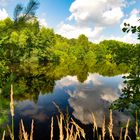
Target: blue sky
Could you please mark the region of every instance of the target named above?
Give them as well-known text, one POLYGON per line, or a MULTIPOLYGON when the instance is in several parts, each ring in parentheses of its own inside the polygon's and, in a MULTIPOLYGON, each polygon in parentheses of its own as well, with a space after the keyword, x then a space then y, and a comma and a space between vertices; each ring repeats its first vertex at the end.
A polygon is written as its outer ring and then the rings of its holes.
MULTIPOLYGON (((39 0, 40 4, 39 9, 38 8, 36 16, 37 14, 41 26, 45 26, 51 28, 53 28, 55 32, 69 38, 77 38, 80 34, 84 34, 88 37, 90 41, 97 42, 98 42, 105 39, 114 39, 133 43, 137 42, 136 36, 131 35, 133 34, 128 34, 122 33, 121 29, 124 22, 128 22, 133 25, 140 25, 139 21, 138 20, 140 16, 140 0, 39 0)), ((27 4, 28 0, 0 0, 0 19, 4 19, 8 16, 13 17, 13 10, 17 3, 21 3, 25 6, 27 4)))

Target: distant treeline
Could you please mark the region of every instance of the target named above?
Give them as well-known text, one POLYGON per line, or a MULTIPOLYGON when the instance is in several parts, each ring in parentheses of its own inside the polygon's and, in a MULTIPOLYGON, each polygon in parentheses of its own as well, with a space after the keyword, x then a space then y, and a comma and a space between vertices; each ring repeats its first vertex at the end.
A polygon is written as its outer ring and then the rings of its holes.
POLYGON ((139 45, 135 45, 121 42, 113 40, 107 40, 103 41, 98 44, 93 43, 89 41, 85 35, 81 35, 76 39, 68 39, 61 36, 62 35, 55 34, 53 30, 48 28, 42 27, 39 26, 39 22, 34 18, 27 22, 20 25, 16 25, 10 18, 0 21, 0 70, 1 72, 5 69, 11 68, 14 64, 21 66, 26 65, 26 63, 30 63, 47 64, 48 62, 67 63, 74 63, 77 61, 81 61, 88 65, 92 66, 101 62, 108 64, 108 65, 113 64, 124 67, 131 66, 132 59, 134 59, 136 52, 140 49, 139 45))

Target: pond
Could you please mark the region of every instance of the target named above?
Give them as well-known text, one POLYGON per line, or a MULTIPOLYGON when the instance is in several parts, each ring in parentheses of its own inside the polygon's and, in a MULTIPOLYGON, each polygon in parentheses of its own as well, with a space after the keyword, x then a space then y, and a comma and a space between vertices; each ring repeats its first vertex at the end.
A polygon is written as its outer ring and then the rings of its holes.
MULTIPOLYGON (((50 137, 50 128, 52 115, 55 119, 54 124, 54 128, 55 137, 57 137, 58 133, 57 127, 56 116, 59 115, 59 109, 65 114, 69 114, 69 116, 73 118, 76 122, 84 128, 87 133, 87 139, 93 139, 90 135, 92 130, 92 124, 93 120, 92 117, 92 113, 94 113, 97 123, 98 127, 100 128, 102 124, 104 116, 106 117, 106 122, 109 123, 109 108, 111 103, 120 97, 121 93, 121 90, 123 86, 123 75, 119 75, 110 77, 101 75, 97 73, 88 73, 87 79, 82 83, 77 79, 77 76, 72 76, 68 75, 63 77, 59 80, 55 80, 53 88, 51 92, 45 93, 38 93, 35 98, 32 98, 32 94, 25 97, 19 96, 15 100, 15 135, 18 140, 19 128, 19 123, 22 118, 26 129, 30 129, 32 119, 35 121, 34 126, 34 140, 44 140, 50 137)), ((113 132, 116 137, 119 136, 120 128, 121 126, 125 126, 129 116, 128 112, 123 112, 113 111, 113 122, 114 128, 113 132)), ((10 122, 10 114, 9 116, 9 124, 10 122)))

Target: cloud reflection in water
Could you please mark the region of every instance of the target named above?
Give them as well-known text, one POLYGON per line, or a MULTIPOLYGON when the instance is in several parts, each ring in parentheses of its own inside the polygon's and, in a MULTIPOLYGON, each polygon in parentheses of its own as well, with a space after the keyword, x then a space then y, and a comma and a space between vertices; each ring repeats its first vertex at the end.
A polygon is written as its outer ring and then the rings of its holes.
MULTIPOLYGON (((117 99, 120 96, 121 92, 120 88, 122 84, 122 80, 121 76, 109 77, 104 77, 97 74, 89 74, 89 76, 87 80, 82 84, 79 82, 74 80, 75 85, 73 85, 73 81, 71 81, 71 84, 76 87, 74 91, 68 90, 67 89, 67 93, 70 97, 68 100, 69 104, 73 109, 73 116, 80 121, 85 124, 88 124, 92 122, 91 112, 93 112, 97 120, 96 119, 98 126, 101 126, 104 115, 105 115, 107 120, 109 120, 109 109, 110 103, 117 99)), ((114 126, 118 126, 120 122, 126 122, 128 118, 128 117, 126 114, 115 111, 113 112, 114 126)), ((67 77, 62 80, 67 81, 65 80, 70 78, 68 77, 67 77)), ((66 86, 64 85, 63 85, 64 87, 66 86)), ((70 87, 70 82, 69 85, 70 87)))

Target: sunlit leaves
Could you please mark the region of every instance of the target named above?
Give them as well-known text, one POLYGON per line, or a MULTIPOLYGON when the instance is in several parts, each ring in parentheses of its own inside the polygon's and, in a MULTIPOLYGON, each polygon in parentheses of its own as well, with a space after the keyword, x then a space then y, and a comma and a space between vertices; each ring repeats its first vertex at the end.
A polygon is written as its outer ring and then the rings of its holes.
MULTIPOLYGON (((131 52, 133 57, 131 57, 129 58, 131 63, 131 67, 130 72, 128 76, 122 77, 126 80, 124 80, 124 85, 125 85, 122 90, 122 93, 118 100, 114 101, 111 107, 114 109, 122 110, 127 109, 131 110, 132 112, 136 110, 139 110, 140 106, 140 74, 140 61, 139 44, 136 45, 133 45, 132 51, 131 52)), ((140 26, 131 26, 130 24, 124 23, 124 28, 122 30, 127 33, 131 31, 131 33, 135 34, 135 32, 138 36, 138 39, 140 39, 140 26)))

